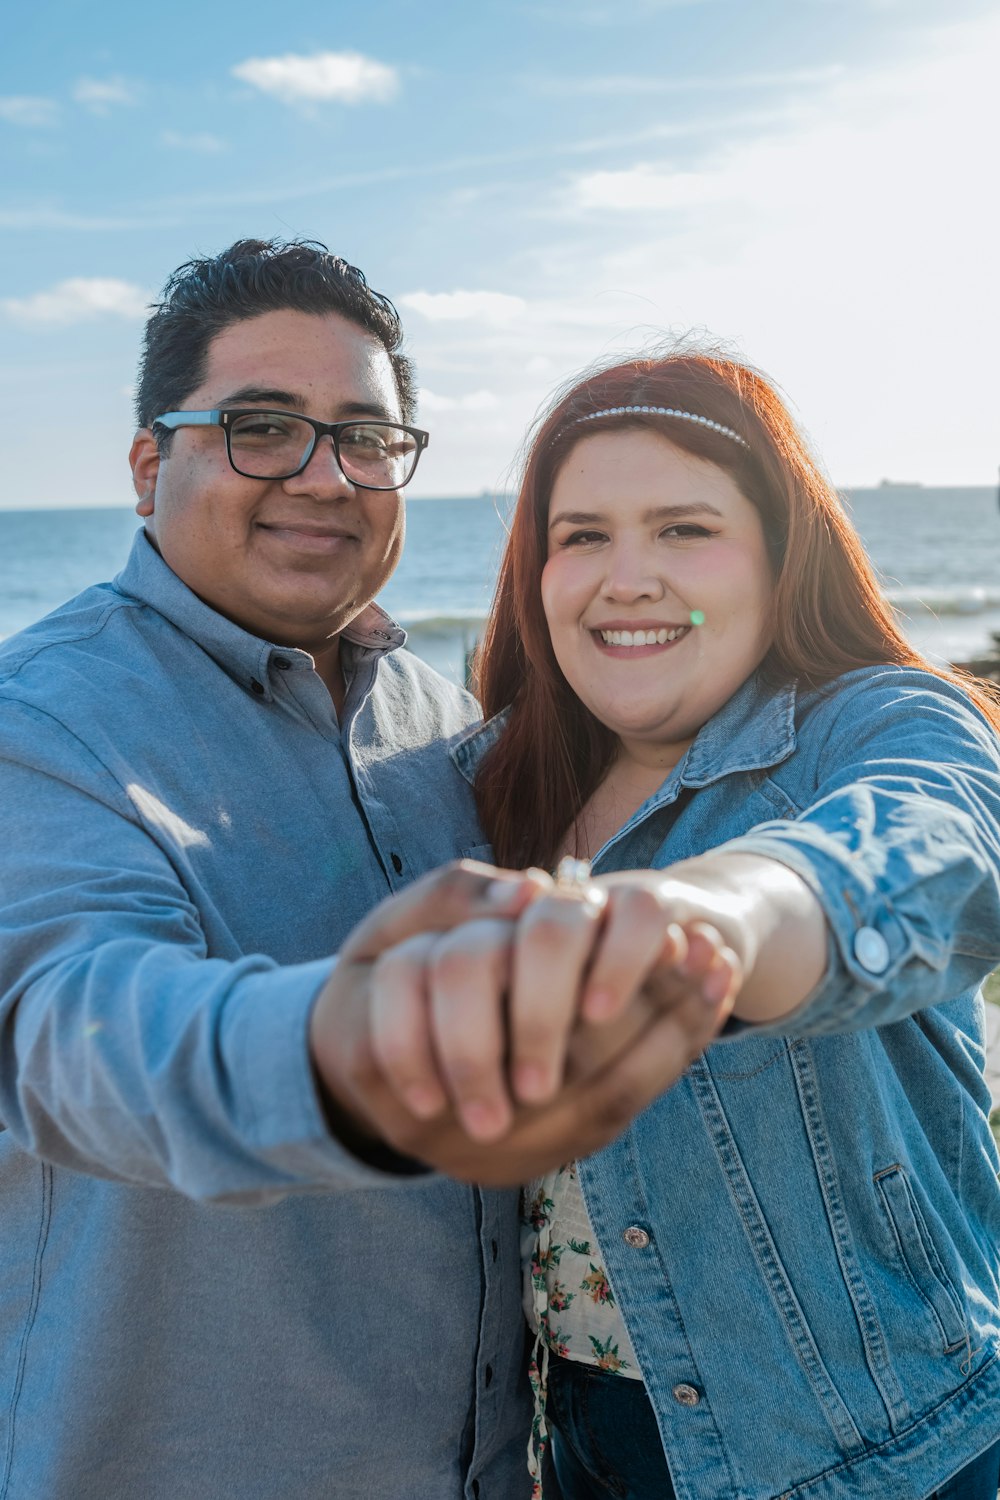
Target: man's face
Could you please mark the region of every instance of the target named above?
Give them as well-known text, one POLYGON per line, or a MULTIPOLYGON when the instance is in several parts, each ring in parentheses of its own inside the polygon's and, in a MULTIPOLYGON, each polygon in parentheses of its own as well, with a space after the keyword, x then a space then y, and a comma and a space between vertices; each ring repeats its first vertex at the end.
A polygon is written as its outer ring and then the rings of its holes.
MULTIPOLYGON (((168 455, 160 457, 151 433, 138 434, 131 455, 134 482, 147 531, 167 564, 203 601, 256 636, 319 653, 371 602, 390 576, 399 558, 405 531, 401 493, 368 490, 350 483, 338 469, 330 439, 321 439, 303 472, 284 481, 241 477, 228 463, 224 430, 217 427, 183 427, 174 432, 168 455)), ((378 340, 340 314, 279 310, 232 324, 211 340, 203 382, 182 402, 185 409, 200 410, 239 405, 286 409, 326 421, 373 417, 402 420, 390 357, 378 340)))

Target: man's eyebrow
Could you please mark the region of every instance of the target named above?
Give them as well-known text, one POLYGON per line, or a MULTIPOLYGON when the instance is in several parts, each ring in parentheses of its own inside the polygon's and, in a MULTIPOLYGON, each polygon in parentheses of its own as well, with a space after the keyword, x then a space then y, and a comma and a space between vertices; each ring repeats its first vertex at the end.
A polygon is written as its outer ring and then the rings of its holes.
MULTIPOLYGON (((654 507, 643 512, 641 519, 645 525, 663 521, 675 521, 701 515, 707 515, 722 519, 724 513, 706 501, 694 501, 683 503, 654 507)), ((606 524, 608 519, 607 513, 597 512, 561 511, 553 515, 549 523, 549 530, 560 524, 583 525, 606 524)))
MULTIPOLYGON (((234 404, 264 407, 279 407, 302 413, 307 403, 305 396, 299 393, 247 385, 230 393, 217 404, 221 407, 234 404)), ((381 402, 375 400, 370 402, 348 401, 340 404, 339 411, 344 419, 355 417, 373 417, 395 422, 399 418, 381 402)))

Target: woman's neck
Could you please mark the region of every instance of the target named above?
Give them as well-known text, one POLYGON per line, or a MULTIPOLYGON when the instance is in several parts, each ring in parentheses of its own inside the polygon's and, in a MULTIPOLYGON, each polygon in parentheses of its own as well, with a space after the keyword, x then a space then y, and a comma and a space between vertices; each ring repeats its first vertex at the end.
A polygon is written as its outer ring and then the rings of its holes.
POLYGON ((659 788, 686 749, 685 744, 671 757, 643 755, 640 759, 623 746, 607 774, 583 807, 575 822, 567 831, 557 853, 557 858, 567 854, 580 858, 593 859, 604 845, 659 788))

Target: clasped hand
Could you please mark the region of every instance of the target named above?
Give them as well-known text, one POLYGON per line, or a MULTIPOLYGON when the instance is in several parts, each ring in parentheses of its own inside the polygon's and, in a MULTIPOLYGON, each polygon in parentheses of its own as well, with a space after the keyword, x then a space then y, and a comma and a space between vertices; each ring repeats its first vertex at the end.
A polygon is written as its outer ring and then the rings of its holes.
POLYGON ((310 1037, 314 1062, 335 1122, 346 1117, 362 1134, 459 1178, 494 1184, 515 1183, 605 1144, 684 1071, 722 1026, 741 982, 743 961, 708 918, 712 907, 698 891, 655 871, 603 877, 567 892, 538 870, 515 874, 465 862, 434 873, 382 904, 351 935, 314 1009, 310 1037))

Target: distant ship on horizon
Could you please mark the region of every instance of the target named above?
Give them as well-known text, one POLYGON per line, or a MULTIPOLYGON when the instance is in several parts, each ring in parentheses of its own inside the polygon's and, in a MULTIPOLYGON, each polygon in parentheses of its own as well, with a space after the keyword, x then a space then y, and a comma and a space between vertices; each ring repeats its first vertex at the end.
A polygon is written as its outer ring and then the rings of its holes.
POLYGON ((878 488, 883 489, 911 489, 922 488, 922 483, 918 481, 899 481, 887 478, 882 478, 879 483, 878 488))

